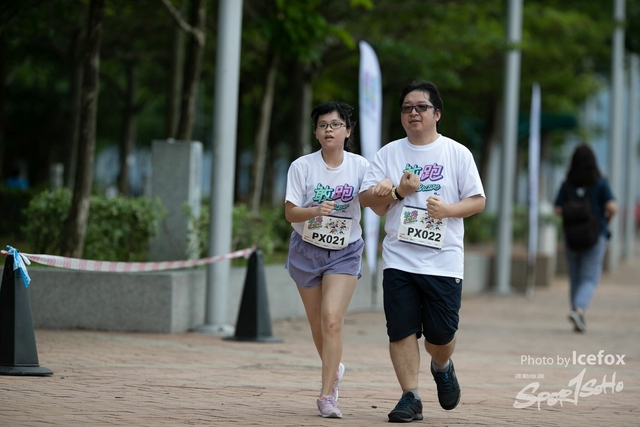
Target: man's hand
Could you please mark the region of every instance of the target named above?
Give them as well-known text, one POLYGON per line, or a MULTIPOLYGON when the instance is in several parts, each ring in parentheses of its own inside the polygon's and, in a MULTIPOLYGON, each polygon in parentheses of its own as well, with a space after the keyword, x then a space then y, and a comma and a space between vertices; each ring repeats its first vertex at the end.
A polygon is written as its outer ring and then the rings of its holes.
POLYGON ((420 181, 419 176, 411 172, 408 171, 403 174, 397 187, 397 191, 402 198, 406 197, 418 190, 420 186, 420 181))
POLYGON ((427 212, 430 217, 436 219, 441 219, 445 218, 449 216, 447 210, 448 205, 438 196, 432 195, 426 201, 427 212))

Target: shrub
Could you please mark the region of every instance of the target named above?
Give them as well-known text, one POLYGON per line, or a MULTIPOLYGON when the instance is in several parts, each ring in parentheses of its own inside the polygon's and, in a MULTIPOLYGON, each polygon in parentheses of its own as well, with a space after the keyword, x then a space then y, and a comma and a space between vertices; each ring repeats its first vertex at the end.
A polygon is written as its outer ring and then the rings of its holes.
POLYGON ((147 261, 150 242, 157 234, 160 221, 165 215, 165 211, 159 198, 151 199, 146 197, 134 198, 121 197, 109 198, 102 196, 92 196, 90 203, 90 213, 85 246, 84 257, 90 259, 127 261, 147 261))
MULTIPOLYGON (((284 217, 284 208, 262 208, 258 217, 252 215, 246 204, 237 204, 233 207, 232 252, 257 245, 267 257, 277 251, 287 250, 288 236, 291 232, 291 227, 284 217)), ((207 256, 208 250, 209 218, 209 205, 207 201, 203 201, 200 217, 196 218, 186 205, 185 211, 189 219, 192 233, 197 233, 197 238, 192 235, 188 238, 190 244, 197 244, 199 256, 203 257, 207 256)))
MULTIPOLYGON (((465 243, 473 244, 494 243, 498 232, 498 215, 483 212, 464 219, 465 233, 465 243)), ((529 228, 529 215, 528 206, 514 206, 512 221, 512 238, 515 243, 526 243, 528 238, 529 228)), ((551 223, 558 225, 559 221, 557 216, 552 214, 540 214, 539 219, 540 225, 551 223)))
POLYGON ((25 220, 22 230, 34 253, 51 254, 61 254, 60 250, 62 245, 62 233, 64 222, 68 216, 69 208, 71 204, 72 194, 68 189, 63 188, 59 188, 53 191, 44 191, 34 196, 22 213, 25 220))
POLYGON ((465 235, 464 234, 465 243, 472 244, 481 244, 491 242, 494 238, 496 234, 496 217, 494 215, 483 212, 482 213, 476 214, 464 219, 464 223, 465 235))
MULTIPOLYGON (((159 199, 152 200, 145 197, 136 198, 96 196, 91 196, 89 216, 83 258, 98 260, 125 261, 144 261, 148 259, 149 241, 156 236, 160 220, 164 217, 165 212, 159 199)), ((23 212, 24 217, 28 219, 22 229, 35 253, 60 254, 62 245, 62 233, 71 203, 72 195, 70 189, 60 188, 53 191, 45 191, 35 196, 23 212)))

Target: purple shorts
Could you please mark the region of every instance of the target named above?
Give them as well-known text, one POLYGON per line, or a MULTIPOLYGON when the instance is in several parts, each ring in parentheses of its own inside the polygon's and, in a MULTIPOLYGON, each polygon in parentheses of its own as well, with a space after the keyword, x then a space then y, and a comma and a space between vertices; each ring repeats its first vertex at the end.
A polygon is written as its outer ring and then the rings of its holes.
POLYGON ((333 274, 343 274, 361 277, 362 263, 362 254, 365 242, 361 239, 340 250, 332 250, 324 249, 303 241, 301 236, 295 230, 291 236, 288 255, 285 267, 296 284, 302 288, 313 288, 320 284, 324 275, 333 274))

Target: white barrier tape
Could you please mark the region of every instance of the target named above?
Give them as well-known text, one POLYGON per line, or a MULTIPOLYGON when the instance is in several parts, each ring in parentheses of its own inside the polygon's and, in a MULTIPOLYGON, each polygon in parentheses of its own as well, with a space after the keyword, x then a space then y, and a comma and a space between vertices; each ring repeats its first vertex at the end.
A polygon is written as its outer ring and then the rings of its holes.
MULTIPOLYGON (((40 264, 67 269, 89 271, 114 272, 144 272, 177 269, 193 267, 208 264, 222 260, 243 257, 247 258, 254 252, 256 248, 252 247, 233 252, 228 254, 193 260, 166 261, 160 262, 127 262, 99 261, 40 254, 34 254, 20 253, 20 255, 40 264)), ((5 250, 1 250, 2 255, 6 256, 9 253, 5 250)))

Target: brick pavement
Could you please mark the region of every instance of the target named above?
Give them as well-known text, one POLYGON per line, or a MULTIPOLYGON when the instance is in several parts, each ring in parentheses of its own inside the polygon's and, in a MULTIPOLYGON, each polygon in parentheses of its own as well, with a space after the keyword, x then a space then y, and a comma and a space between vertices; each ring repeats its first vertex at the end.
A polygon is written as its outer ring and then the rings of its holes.
MULTIPOLYGON (((387 413, 394 407, 400 393, 388 354, 384 317, 381 312, 351 313, 346 320, 343 361, 347 367, 340 394, 341 420, 318 418, 314 402, 320 385, 320 365, 305 319, 273 322, 273 335, 283 339, 282 343, 233 342, 204 334, 149 334, 44 330, 36 330, 39 362, 55 372, 51 377, 0 377, 0 427, 44 426, 252 426, 387 425, 387 413)), ((614 274, 605 274, 587 316, 588 334, 574 334, 567 319, 567 279, 560 277, 549 288, 537 289, 531 300, 520 294, 471 296, 464 299, 457 347, 454 358, 463 393, 460 405, 453 411, 440 410, 424 350, 420 392, 424 403, 425 420, 416 424, 435 426, 640 426, 640 257, 633 263, 623 263, 614 274), (533 381, 541 384, 535 394, 573 388, 584 367, 583 385, 593 388, 605 382, 605 394, 579 396, 576 402, 555 402, 543 397, 542 402, 519 410, 513 407, 517 394, 533 381), (600 349, 605 354, 624 354, 624 365, 557 365, 558 357, 571 359, 573 354, 597 354, 600 349), (532 364, 521 363, 523 357, 532 364)))

